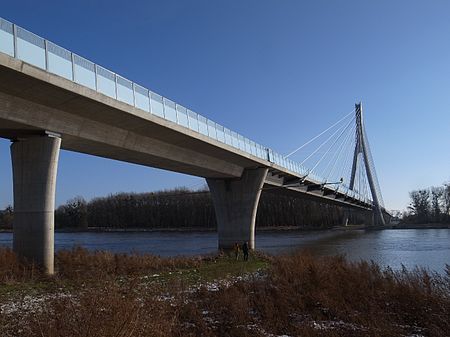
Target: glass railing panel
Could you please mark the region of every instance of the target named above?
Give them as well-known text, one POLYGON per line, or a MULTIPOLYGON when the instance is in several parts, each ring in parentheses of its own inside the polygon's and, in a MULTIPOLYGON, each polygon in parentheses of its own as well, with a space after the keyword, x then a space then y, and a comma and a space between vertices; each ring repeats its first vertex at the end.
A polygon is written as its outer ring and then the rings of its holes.
POLYGON ((212 139, 217 139, 217 134, 215 125, 216 123, 208 119, 207 123, 208 129, 208 133, 209 137, 214 138, 212 139))
POLYGON ((116 81, 115 77, 116 75, 112 72, 104 68, 97 65, 96 64, 97 84, 97 91, 110 97, 115 98, 116 98, 116 81))
POLYGON ((257 157, 259 157, 261 159, 265 159, 264 151, 263 146, 257 143, 256 145, 257 147, 257 157))
POLYGON ((73 74, 72 57, 71 52, 52 43, 47 41, 47 58, 48 56, 47 63, 48 71, 65 78, 73 81, 73 74))
POLYGON ((200 115, 198 115, 199 132, 204 135, 208 136, 208 132, 207 119, 204 117, 200 115))
POLYGON ((226 128, 224 128, 225 139, 225 143, 228 145, 232 146, 233 145, 232 140, 232 135, 231 130, 230 130, 226 128))
POLYGON ((164 118, 164 113, 163 98, 162 96, 152 92, 150 92, 150 99, 151 113, 157 116, 164 118))
POLYGON ((255 156, 259 158, 260 158, 260 145, 255 142, 254 141, 255 151, 255 156))
POLYGON ((272 156, 273 162, 274 164, 278 164, 278 157, 276 153, 277 152, 272 151, 272 156))
POLYGON ((265 160, 268 160, 268 156, 267 149, 263 146, 261 146, 262 153, 262 157, 261 158, 265 160))
POLYGON ((255 142, 255 156, 259 158, 261 158, 261 156, 260 145, 255 142))
POLYGON ((0 52, 2 52, 10 56, 14 57, 14 41, 13 24, 5 20, 0 18, 0 52))
POLYGON ((232 146, 238 149, 240 148, 239 140, 239 136, 236 132, 232 131, 231 130, 232 142, 232 146))
POLYGON ((186 108, 182 106, 177 104, 176 106, 178 119, 178 124, 183 126, 187 128, 188 126, 188 121, 187 110, 186 108))
POLYGON ((74 69, 74 81, 79 84, 83 85, 94 90, 96 89, 96 83, 95 68, 95 64, 73 53, 74 69))
POLYGON ((143 87, 135 84, 134 85, 135 106, 138 108, 148 112, 150 111, 149 91, 143 87))
POLYGON ((262 147, 260 144, 256 144, 256 156, 259 158, 263 158, 262 147))
POLYGON ((132 82, 120 76, 116 75, 117 83, 117 99, 130 105, 134 106, 134 101, 133 84, 132 82))
POLYGON ((221 141, 221 142, 225 143, 225 136, 224 127, 221 125, 216 123, 217 136, 217 140, 221 141))
POLYGON ((194 112, 188 109, 188 120, 189 128, 194 131, 199 132, 199 126, 198 119, 198 115, 194 112))
POLYGON ((245 139, 242 135, 238 134, 239 145, 239 149, 243 151, 247 151, 245 149, 245 139))
POLYGON ((46 69, 46 62, 45 41, 44 39, 20 27, 17 27, 17 58, 23 61, 43 69, 46 69))
POLYGON ((269 160, 269 150, 267 148, 263 147, 263 159, 268 160, 269 160))
POLYGON ((250 151, 251 149, 251 153, 254 157, 255 156, 257 155, 257 151, 256 144, 254 141, 250 141, 251 148, 250 151))
POLYGON ((245 137, 244 140, 245 148, 245 152, 250 153, 251 153, 250 145, 250 141, 249 139, 245 137))
POLYGON ((177 122, 176 107, 176 103, 166 98, 163 98, 164 104, 164 115, 166 119, 176 123, 177 122))

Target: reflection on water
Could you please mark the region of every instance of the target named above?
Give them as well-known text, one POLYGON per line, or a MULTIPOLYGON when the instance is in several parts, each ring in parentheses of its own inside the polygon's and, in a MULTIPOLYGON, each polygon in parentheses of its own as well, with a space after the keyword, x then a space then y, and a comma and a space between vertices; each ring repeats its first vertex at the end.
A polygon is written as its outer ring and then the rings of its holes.
MULTIPOLYGON (((373 231, 356 230, 346 231, 310 231, 306 232, 296 231, 258 232, 256 236, 257 249, 272 254, 277 254, 305 248, 317 256, 328 255, 345 254, 350 260, 372 260, 384 266, 390 266, 395 269, 400 268, 402 264, 409 268, 419 265, 442 273, 446 264, 450 264, 450 229, 413 229, 411 230, 395 230, 373 231)), ((207 254, 215 251, 217 246, 217 234, 213 232, 107 232, 105 233, 55 233, 55 246, 56 250, 72 247, 78 245, 93 250, 107 250, 115 252, 126 252, 151 253, 163 256, 188 255, 198 255, 207 254)), ((12 238, 12 233, 0 233, 0 245, 11 246, 12 238)))

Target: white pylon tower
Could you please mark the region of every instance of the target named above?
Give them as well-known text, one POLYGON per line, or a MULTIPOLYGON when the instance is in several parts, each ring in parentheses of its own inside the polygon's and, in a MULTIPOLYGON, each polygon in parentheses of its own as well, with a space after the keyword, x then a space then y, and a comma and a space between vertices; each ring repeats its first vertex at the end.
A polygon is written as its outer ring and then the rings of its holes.
POLYGON ((383 215, 383 204, 382 198, 371 155, 365 131, 363 117, 362 102, 355 104, 356 122, 356 142, 354 154, 349 188, 353 190, 355 183, 356 170, 358 166, 358 160, 361 160, 361 154, 364 161, 366 173, 374 205, 374 225, 385 225, 385 221, 383 215))

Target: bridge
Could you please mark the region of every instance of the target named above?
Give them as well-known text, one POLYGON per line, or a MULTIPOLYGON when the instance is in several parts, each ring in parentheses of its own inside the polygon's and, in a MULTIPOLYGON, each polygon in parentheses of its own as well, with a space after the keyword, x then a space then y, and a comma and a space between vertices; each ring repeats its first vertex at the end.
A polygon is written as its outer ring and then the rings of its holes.
POLYGON ((219 248, 229 248, 236 242, 248 241, 251 248, 255 246, 255 220, 260 194, 263 189, 271 189, 285 193, 293 193, 326 202, 339 204, 346 208, 372 212, 372 225, 383 225, 390 215, 385 211, 364 126, 362 104, 356 104, 354 110, 313 139, 289 154, 282 155, 198 114, 191 110, 12 23, 0 17, 0 137, 10 139, 13 174, 14 206, 13 249, 18 255, 32 260, 44 267, 47 273, 52 274, 54 261, 54 223, 55 191, 59 152, 63 149, 197 176, 205 178, 210 190, 217 218, 219 248), (325 135, 325 140, 301 161, 289 159, 325 135), (338 168, 344 154, 353 156, 348 170, 345 165, 340 168, 350 175, 347 184, 338 168), (307 169, 307 162, 318 155, 319 160, 307 169), (329 172, 323 176, 318 174, 320 166, 329 172))

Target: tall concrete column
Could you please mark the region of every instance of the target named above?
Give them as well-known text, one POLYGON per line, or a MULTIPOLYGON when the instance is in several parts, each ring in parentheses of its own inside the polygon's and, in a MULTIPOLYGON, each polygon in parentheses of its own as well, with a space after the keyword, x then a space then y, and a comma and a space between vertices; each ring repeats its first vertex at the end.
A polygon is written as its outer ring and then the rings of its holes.
POLYGON ((268 170, 267 168, 258 168, 254 169, 245 169, 241 179, 206 179, 209 187, 214 205, 216 215, 218 230, 218 241, 219 249, 229 249, 233 247, 234 243, 242 244, 244 241, 248 241, 250 249, 254 249, 255 245, 255 224, 257 209, 261 192, 268 170))
POLYGON ((22 139, 11 144, 11 152, 13 172, 14 208, 13 239, 13 250, 18 256, 34 262, 41 267, 48 274, 54 274, 54 217, 57 168, 61 139, 53 136, 39 136, 22 139))

